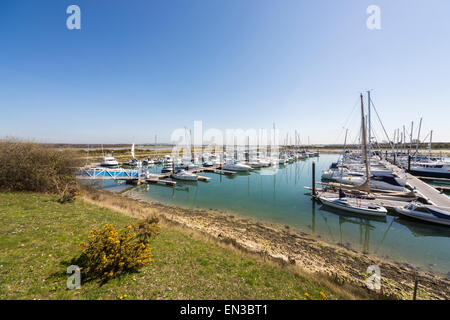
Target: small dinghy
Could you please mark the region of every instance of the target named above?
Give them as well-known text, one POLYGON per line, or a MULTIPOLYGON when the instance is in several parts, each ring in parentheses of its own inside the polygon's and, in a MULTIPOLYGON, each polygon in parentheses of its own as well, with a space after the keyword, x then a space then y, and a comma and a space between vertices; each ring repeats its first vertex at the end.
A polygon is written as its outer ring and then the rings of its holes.
POLYGON ((446 208, 429 205, 425 205, 417 203, 412 203, 403 207, 399 207, 395 208, 398 213, 402 215, 428 222, 443 225, 450 226, 450 208, 446 208))
POLYGON ((170 176, 174 179, 189 181, 197 181, 198 179, 198 175, 186 171, 182 169, 175 172, 175 173, 170 176))
POLYGON ((386 216, 387 212, 386 208, 376 205, 364 204, 359 200, 355 199, 355 201, 350 201, 347 199, 331 198, 319 197, 318 199, 326 206, 345 211, 353 213, 369 215, 374 216, 386 216))

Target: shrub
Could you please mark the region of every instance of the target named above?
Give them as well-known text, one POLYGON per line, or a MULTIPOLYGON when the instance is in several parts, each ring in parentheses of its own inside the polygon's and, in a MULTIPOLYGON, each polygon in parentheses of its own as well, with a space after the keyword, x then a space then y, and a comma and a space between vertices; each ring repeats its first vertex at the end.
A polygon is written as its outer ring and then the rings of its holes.
POLYGON ((13 139, 8 139, 4 140, 0 140, 0 191, 26 191, 50 193, 55 193, 59 195, 62 203, 73 200, 78 190, 78 185, 75 175, 76 168, 81 165, 81 160, 75 152, 67 150, 59 150, 49 145, 30 142, 25 142, 13 139))
POLYGON ((147 220, 137 225, 130 225, 122 229, 117 229, 112 224, 106 225, 101 230, 93 229, 91 231, 87 243, 81 243, 80 246, 84 249, 80 258, 86 280, 100 279, 105 282, 111 278, 119 275, 125 272, 130 272, 135 271, 153 261, 153 256, 148 242, 151 236, 157 235, 155 230, 159 229, 157 218, 151 220, 147 220), (146 232, 153 229, 151 235, 146 232), (141 228, 138 227, 147 225, 141 228))
POLYGON ((156 236, 160 233, 159 218, 155 217, 148 217, 146 219, 134 226, 134 228, 137 233, 138 238, 143 242, 146 243, 152 238, 156 236))

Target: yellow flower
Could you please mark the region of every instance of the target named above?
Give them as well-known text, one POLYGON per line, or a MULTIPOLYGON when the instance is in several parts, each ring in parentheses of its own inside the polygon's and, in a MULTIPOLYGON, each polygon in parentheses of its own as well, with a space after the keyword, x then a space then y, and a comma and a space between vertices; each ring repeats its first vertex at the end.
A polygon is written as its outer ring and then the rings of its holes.
POLYGON ((323 300, 327 300, 327 297, 324 292, 320 291, 320 295, 322 299, 323 300))
POLYGON ((310 299, 311 298, 309 294, 306 292, 305 291, 304 296, 308 299, 310 299))

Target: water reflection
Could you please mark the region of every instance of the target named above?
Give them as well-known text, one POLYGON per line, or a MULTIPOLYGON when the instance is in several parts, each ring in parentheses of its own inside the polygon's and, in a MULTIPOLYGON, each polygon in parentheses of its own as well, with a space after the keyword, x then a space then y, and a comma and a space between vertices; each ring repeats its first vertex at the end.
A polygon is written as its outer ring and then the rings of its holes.
MULTIPOLYGON (((275 175, 268 175, 270 168, 262 168, 249 173, 240 173, 233 175, 227 175, 203 172, 202 176, 211 177, 210 182, 177 181, 177 185, 173 187, 161 184, 151 185, 149 190, 136 188, 132 194, 141 198, 189 208, 212 208, 227 211, 232 211, 237 215, 255 218, 261 220, 289 226, 302 232, 308 232, 329 242, 336 243, 362 251, 378 254, 382 257, 393 257, 397 260, 426 267, 432 263, 434 270, 441 270, 445 274, 450 270, 450 253, 447 249, 450 245, 450 231, 442 227, 415 222, 392 216, 382 217, 370 217, 354 215, 320 205, 311 200, 310 192, 305 193, 304 186, 311 186, 312 172, 312 162, 316 161, 316 178, 320 179, 321 171, 327 169, 332 161, 336 160, 339 155, 321 155, 321 157, 297 162, 279 168, 275 175)), ((153 167, 150 171, 159 173, 162 167, 153 167)))
POLYGON ((405 217, 398 217, 394 219, 396 223, 406 226, 411 232, 415 237, 445 237, 450 238, 450 229, 444 226, 438 225, 427 225, 405 217))
POLYGON ((386 222, 386 217, 367 217, 355 214, 343 212, 336 209, 327 207, 322 205, 319 210, 329 212, 334 214, 338 216, 338 225, 339 239, 337 243, 344 246, 350 246, 344 243, 343 238, 344 233, 341 227, 345 224, 356 227, 359 232, 359 243, 361 246, 364 253, 370 253, 370 232, 377 228, 370 222, 375 221, 386 222))

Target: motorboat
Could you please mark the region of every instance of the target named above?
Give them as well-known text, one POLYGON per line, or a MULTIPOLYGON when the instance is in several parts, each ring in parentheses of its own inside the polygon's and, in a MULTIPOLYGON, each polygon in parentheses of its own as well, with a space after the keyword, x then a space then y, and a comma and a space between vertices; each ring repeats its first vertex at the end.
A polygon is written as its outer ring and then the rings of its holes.
POLYGON ((232 171, 243 172, 251 170, 252 168, 251 166, 243 164, 237 161, 230 161, 226 163, 222 166, 223 171, 224 170, 228 170, 232 171))
POLYGON ((132 167, 141 167, 142 165, 142 161, 138 159, 137 159, 134 158, 129 161, 123 163, 123 165, 126 165, 132 167))
POLYGON ((429 205, 425 205, 418 203, 411 203, 403 207, 396 207, 395 210, 400 214, 412 218, 417 219, 428 222, 443 225, 450 226, 450 208, 446 208, 429 205))
MULTIPOLYGON (((363 184, 366 180, 364 172, 358 171, 352 171, 341 167, 339 170, 336 163, 333 163, 330 167, 330 169, 322 172, 322 179, 324 179, 350 185, 359 185, 363 184)), ((384 190, 404 192, 407 191, 405 187, 406 185, 406 180, 395 176, 391 173, 385 172, 378 172, 374 171, 370 176, 370 187, 374 189, 380 190, 384 190)))
POLYGON ((172 164, 173 162, 173 160, 171 156, 169 155, 165 155, 163 158, 162 162, 165 164, 172 164))
POLYGON ((211 167, 215 164, 211 161, 209 160, 205 161, 202 163, 203 168, 204 167, 211 167))
POLYGON ((375 216, 386 216, 387 212, 387 209, 381 206, 369 204, 367 204, 358 199, 354 199, 354 201, 350 201, 350 199, 344 198, 334 198, 318 197, 322 204, 326 206, 352 213, 368 215, 375 216))
POLYGON ((195 174, 187 171, 183 169, 179 170, 178 170, 170 176, 174 179, 189 181, 197 181, 198 179, 198 175, 195 174))
POLYGON ((200 167, 196 164, 189 162, 184 162, 179 165, 176 166, 176 169, 190 170, 194 170, 199 168, 200 167))
POLYGON ((263 165, 257 161, 249 161, 251 162, 247 162, 246 164, 254 169, 258 169, 263 167, 263 165))
POLYGON ((117 162, 113 156, 105 156, 102 162, 100 162, 100 166, 105 167, 118 167, 119 165, 118 160, 117 162))
POLYGON ((156 163, 155 162, 155 161, 150 158, 147 158, 142 161, 142 162, 144 166, 150 166, 156 163))
POLYGON ((419 162, 411 163, 409 173, 413 174, 413 175, 425 177, 442 178, 450 179, 450 163, 441 161, 430 161, 428 162, 419 162))

